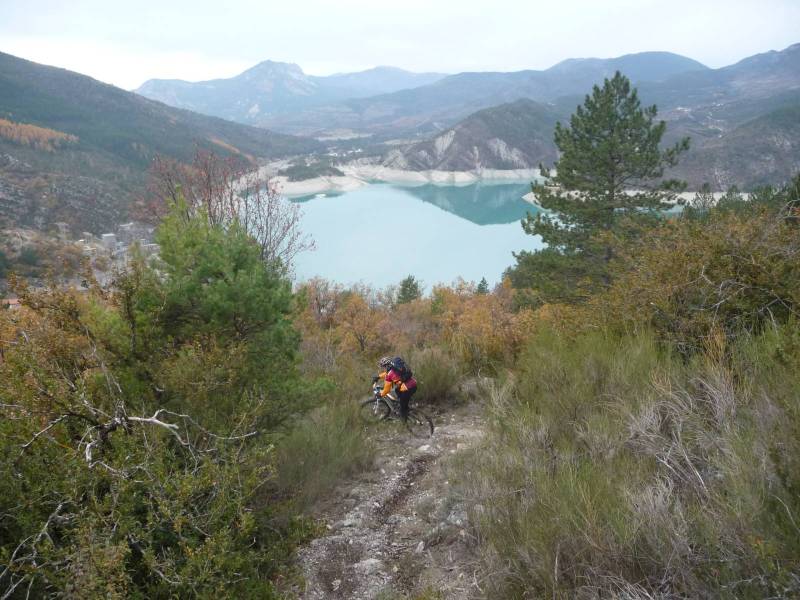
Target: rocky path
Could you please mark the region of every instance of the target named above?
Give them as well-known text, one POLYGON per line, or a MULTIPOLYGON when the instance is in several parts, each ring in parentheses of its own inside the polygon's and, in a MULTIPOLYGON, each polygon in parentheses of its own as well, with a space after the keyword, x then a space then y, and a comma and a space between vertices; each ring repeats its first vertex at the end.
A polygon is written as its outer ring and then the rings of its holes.
POLYGON ((373 433, 377 446, 374 468, 355 479, 344 483, 320 510, 328 531, 300 551, 299 560, 305 583, 298 596, 304 599, 336 599, 469 598, 477 591, 472 547, 465 508, 450 490, 448 478, 450 459, 477 442, 483 434, 480 412, 473 403, 434 416, 436 429, 432 438, 425 440, 412 439, 396 422, 376 425, 373 433))

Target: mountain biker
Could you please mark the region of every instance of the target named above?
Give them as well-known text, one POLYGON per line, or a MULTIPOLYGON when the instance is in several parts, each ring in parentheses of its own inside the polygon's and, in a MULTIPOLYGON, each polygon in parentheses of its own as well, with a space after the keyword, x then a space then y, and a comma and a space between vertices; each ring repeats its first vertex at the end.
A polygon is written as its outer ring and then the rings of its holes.
POLYGON ((400 412, 403 422, 407 420, 409 408, 409 403, 411 398, 417 390, 417 383, 413 376, 411 371, 401 357, 391 357, 385 356, 379 361, 378 365, 382 370, 380 374, 372 378, 375 384, 380 380, 384 380, 384 387, 376 393, 376 397, 384 397, 394 388, 395 392, 400 404, 400 412))

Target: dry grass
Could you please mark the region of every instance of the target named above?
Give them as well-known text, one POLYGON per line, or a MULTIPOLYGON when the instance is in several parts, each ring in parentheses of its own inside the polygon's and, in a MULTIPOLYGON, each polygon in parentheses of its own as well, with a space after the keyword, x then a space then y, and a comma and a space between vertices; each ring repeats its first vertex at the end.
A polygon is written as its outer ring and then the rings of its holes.
POLYGON ((509 598, 535 597, 640 598, 707 597, 754 598, 800 595, 800 459, 800 409, 797 405, 800 347, 795 329, 786 327, 722 352, 711 351, 688 365, 659 350, 649 336, 619 338, 598 333, 567 339, 547 331, 538 336, 520 362, 514 378, 490 392, 490 430, 484 445, 463 464, 460 488, 475 508, 472 515, 483 550, 487 596, 509 598))

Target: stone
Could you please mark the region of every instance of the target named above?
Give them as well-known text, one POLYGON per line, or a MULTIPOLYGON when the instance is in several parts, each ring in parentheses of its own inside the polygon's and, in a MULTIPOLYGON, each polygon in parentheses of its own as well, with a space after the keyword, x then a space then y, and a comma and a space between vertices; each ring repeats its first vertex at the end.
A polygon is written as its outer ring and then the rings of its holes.
POLYGON ((373 574, 382 570, 384 565, 382 561, 378 559, 374 558, 370 558, 362 561, 354 565, 354 569, 359 572, 363 574, 373 574))

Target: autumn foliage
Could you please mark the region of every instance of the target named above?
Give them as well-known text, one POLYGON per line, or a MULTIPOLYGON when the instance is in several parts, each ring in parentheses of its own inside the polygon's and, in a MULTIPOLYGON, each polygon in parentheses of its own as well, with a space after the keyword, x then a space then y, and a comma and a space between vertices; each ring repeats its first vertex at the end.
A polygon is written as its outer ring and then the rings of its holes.
POLYGON ((412 355, 427 348, 438 347, 460 363, 464 372, 494 371, 512 361, 532 330, 537 319, 532 310, 515 310, 514 293, 507 281, 489 293, 479 293, 474 283, 458 281, 449 286, 439 285, 427 296, 399 303, 391 290, 379 291, 363 286, 348 288, 320 279, 312 279, 301 286, 300 292, 305 301, 304 308, 298 319, 303 332, 305 361, 317 368, 337 370, 356 356, 369 360, 388 353, 412 355))
POLYGON ((76 136, 51 129, 28 124, 18 123, 0 118, 0 137, 22 145, 49 152, 52 152, 64 144, 75 143, 79 140, 76 136))

